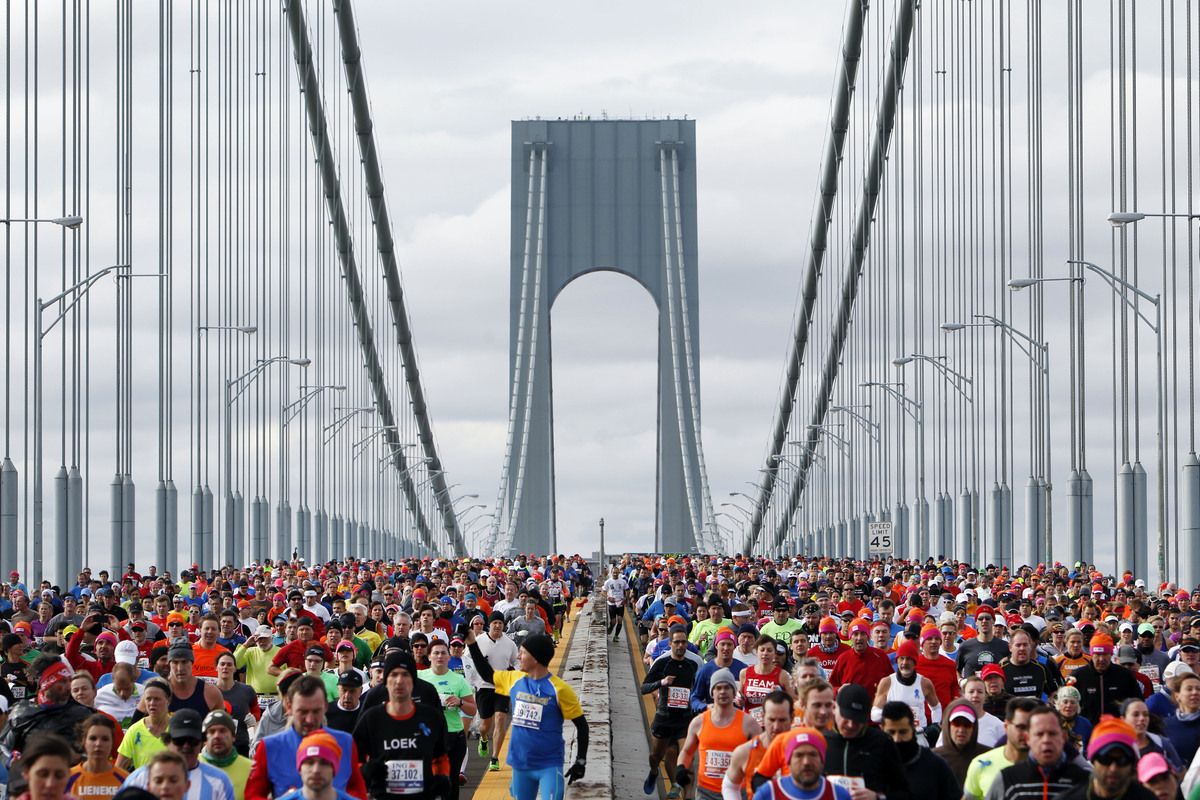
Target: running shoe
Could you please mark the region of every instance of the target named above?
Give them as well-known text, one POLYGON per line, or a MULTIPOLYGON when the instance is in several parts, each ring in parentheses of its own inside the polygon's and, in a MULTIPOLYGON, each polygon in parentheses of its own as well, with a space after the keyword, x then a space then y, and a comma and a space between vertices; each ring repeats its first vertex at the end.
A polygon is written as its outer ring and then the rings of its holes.
POLYGON ((677 800, 681 797, 682 791, 681 787, 677 784, 672 784, 671 788, 666 796, 667 800, 677 800))
MULTIPOLYGON (((467 782, 467 778, 466 773, 460 772, 459 777, 459 786, 465 786, 467 782)), ((678 795, 675 796, 678 797, 678 795)))
POLYGON ((655 769, 650 771, 643 785, 644 793, 648 795, 654 793, 656 784, 658 771, 655 769))
POLYGON ((499 771, 500 767, 499 762, 497 756, 490 759, 488 767, 489 771, 499 771))
POLYGON ((478 755, 482 758, 488 758, 489 754, 489 740, 480 736, 478 747, 478 755))

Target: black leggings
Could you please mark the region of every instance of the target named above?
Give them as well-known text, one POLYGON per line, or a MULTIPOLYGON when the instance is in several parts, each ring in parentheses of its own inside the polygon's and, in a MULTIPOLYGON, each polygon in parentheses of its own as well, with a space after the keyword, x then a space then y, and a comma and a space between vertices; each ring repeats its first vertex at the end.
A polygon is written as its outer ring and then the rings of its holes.
POLYGON ((450 734, 448 758, 450 766, 451 800, 459 800, 460 791, 459 776, 459 771, 462 767, 467 750, 467 742, 465 731, 450 734))

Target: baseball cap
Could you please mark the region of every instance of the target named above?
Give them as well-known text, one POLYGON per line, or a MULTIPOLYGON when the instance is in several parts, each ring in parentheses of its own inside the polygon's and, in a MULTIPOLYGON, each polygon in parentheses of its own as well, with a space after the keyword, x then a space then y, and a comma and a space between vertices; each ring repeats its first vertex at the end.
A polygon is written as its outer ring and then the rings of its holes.
POLYGON ((963 719, 967 721, 971 724, 975 724, 978 719, 974 709, 967 703, 963 703, 954 707, 956 708, 949 714, 948 721, 951 725, 956 719, 963 719))
POLYGON ((1006 680, 1006 676, 1002 668, 996 664, 989 664, 980 672, 980 676, 984 681, 991 677, 996 676, 1006 680))
POLYGON ((1161 753, 1153 752, 1144 756, 1138 761, 1137 776, 1139 782, 1146 784, 1151 780, 1165 773, 1171 773, 1172 769, 1161 753))
POLYGON ((269 625, 260 625, 255 629, 254 638, 271 638, 275 635, 273 630, 269 625))
POLYGON ((361 688, 364 684, 363 677, 357 670, 351 670, 340 675, 337 681, 337 686, 344 686, 354 688, 361 688))
POLYGON ((1120 664, 1135 664, 1139 663, 1139 656, 1135 647, 1128 645, 1122 645, 1117 650, 1116 661, 1120 664))
POLYGON ((114 658, 117 663, 123 663, 132 664, 136 663, 138 652, 137 645, 131 641, 126 640, 117 644, 114 653, 114 658))
POLYGON ((1163 672, 1163 676, 1164 680, 1176 677, 1183 674, 1193 674, 1194 670, 1186 663, 1179 661, 1169 662, 1163 672))
POLYGON ((871 703, 871 699, 866 688, 858 684, 851 683, 842 685, 838 692, 836 700, 838 708, 842 716, 852 721, 863 723, 869 722, 871 703))
POLYGON ((1187 636, 1180 639, 1180 652, 1196 652, 1200 651, 1200 640, 1195 637, 1187 636))
POLYGON ((203 727, 203 719, 200 713, 193 709, 185 708, 175 712, 170 719, 167 731, 172 740, 183 739, 193 739, 201 742, 204 738, 203 727))

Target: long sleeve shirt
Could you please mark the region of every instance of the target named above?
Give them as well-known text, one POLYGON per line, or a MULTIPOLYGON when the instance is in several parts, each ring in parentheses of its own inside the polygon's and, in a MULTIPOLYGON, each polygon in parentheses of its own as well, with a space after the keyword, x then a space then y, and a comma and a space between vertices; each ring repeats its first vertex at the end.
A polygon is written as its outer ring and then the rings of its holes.
POLYGON ((645 695, 659 690, 657 710, 659 716, 675 719, 689 719, 691 715, 691 697, 699 667, 693 660, 686 658, 677 661, 672 657, 664 657, 653 663, 641 687, 641 693, 645 695), (669 676, 673 676, 673 681, 667 686, 662 685, 662 681, 669 676))

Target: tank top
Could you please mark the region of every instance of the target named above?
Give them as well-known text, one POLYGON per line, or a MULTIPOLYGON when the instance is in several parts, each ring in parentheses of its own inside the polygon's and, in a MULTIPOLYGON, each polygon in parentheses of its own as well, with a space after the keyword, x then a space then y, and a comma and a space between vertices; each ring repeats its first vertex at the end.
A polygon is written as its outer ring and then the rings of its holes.
POLYGON ((205 690, 206 682, 197 677, 195 685, 190 697, 180 698, 173 690, 171 699, 168 706, 169 712, 174 713, 182 709, 194 709, 203 716, 208 714, 209 708, 205 698, 205 690))
MULTIPOLYGON (((792 797, 782 786, 777 778, 769 783, 764 785, 768 787, 768 797, 772 800, 788 800, 792 797)), ((826 778, 822 778, 823 789, 813 800, 835 800, 836 795, 833 783, 826 778)))
POLYGON ((701 730, 699 736, 699 761, 697 779, 698 785, 714 793, 719 794, 725 773, 729 766, 733 750, 746 741, 743 729, 745 713, 736 709, 734 718, 727 726, 719 727, 712 722, 712 708, 703 713, 701 730))
POLYGON ((770 673, 760 673, 756 667, 748 667, 742 672, 743 680, 742 692, 746 705, 746 709, 761 726, 763 719, 763 713, 762 706, 766 696, 780 687, 780 674, 783 668, 776 666, 770 673))
POLYGON ((764 745, 760 736, 754 737, 751 741, 751 746, 747 756, 747 762, 744 770, 743 781, 743 786, 747 797, 752 797, 755 791, 752 785, 753 778, 767 750, 767 745, 764 745))
POLYGON ((926 706, 926 698, 923 691, 921 678, 919 674, 914 673, 911 685, 904 685, 898 672, 893 674, 887 695, 887 700, 903 702, 912 710, 917 729, 920 730, 924 728, 927 722, 926 706))

